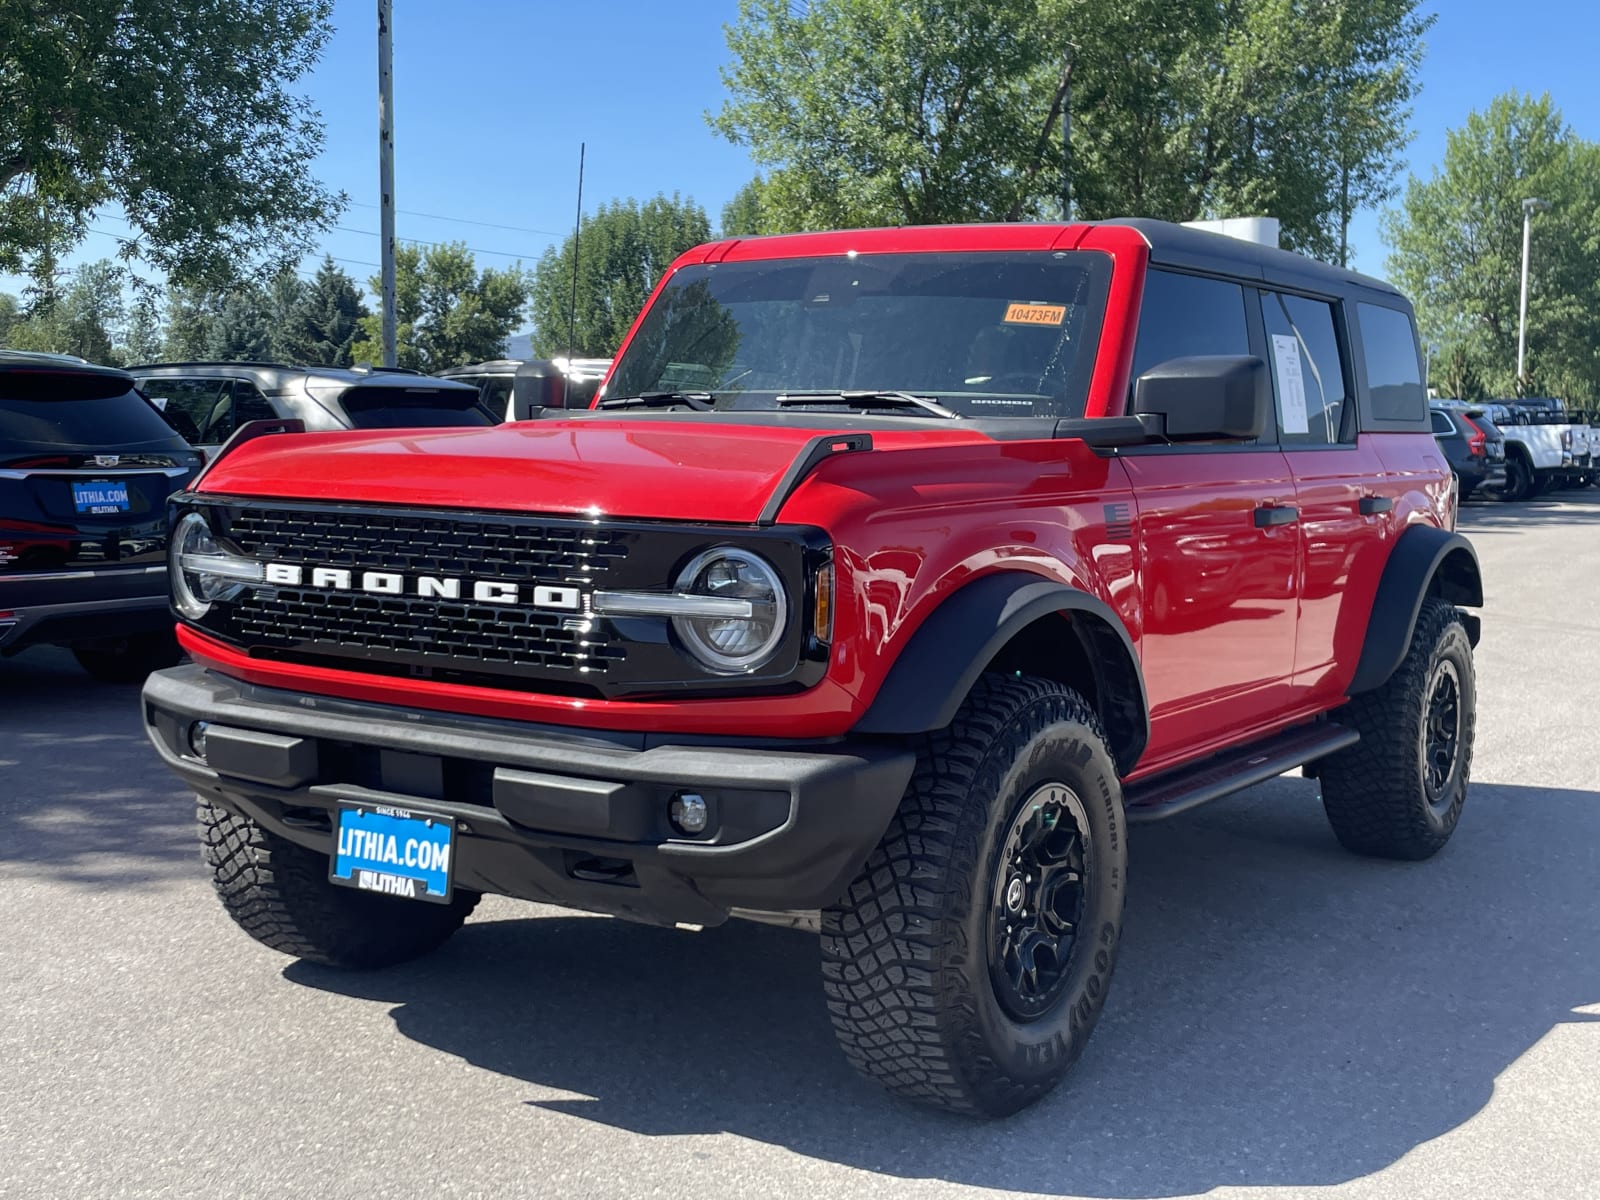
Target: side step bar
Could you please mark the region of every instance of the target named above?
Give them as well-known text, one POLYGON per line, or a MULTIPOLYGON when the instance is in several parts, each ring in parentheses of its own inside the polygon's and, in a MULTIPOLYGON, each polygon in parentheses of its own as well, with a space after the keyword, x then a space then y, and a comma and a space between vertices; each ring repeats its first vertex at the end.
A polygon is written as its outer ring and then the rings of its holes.
POLYGON ((1125 813, 1130 824, 1151 822, 1169 817, 1260 783, 1308 762, 1357 743, 1359 732, 1330 722, 1290 730, 1244 748, 1224 752, 1198 764, 1131 785, 1125 793, 1125 813))

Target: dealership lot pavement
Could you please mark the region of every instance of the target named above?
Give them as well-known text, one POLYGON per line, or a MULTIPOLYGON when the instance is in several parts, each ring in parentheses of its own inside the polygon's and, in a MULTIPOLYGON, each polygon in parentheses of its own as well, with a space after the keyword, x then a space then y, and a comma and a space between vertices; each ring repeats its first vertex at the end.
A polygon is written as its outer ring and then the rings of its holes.
POLYGON ((94 684, 61 652, 37 650, 0 665, 0 1197, 539 1196, 940 1197, 1002 1193, 1144 1198, 1202 1193, 1415 1198, 1597 1197, 1600 1186, 1600 493, 1516 505, 1470 504, 1461 526, 1475 539, 1487 578, 1473 790, 1454 842, 1429 864, 1368 863, 1342 854, 1327 829, 1312 783, 1289 776, 1135 836, 1126 942, 1108 1013, 1070 1084, 1010 1123, 980 1125, 910 1109, 857 1081, 836 1054, 819 992, 814 941, 794 932, 736 924, 694 935, 490 899, 445 950, 414 966, 355 976, 302 966, 251 943, 224 918, 197 861, 187 798, 143 743, 135 690, 94 684))

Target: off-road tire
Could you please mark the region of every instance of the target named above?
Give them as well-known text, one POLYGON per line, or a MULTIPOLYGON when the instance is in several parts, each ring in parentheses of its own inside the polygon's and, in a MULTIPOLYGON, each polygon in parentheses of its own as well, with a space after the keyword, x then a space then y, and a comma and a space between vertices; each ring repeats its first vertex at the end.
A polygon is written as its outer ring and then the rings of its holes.
POLYGON ((1389 681, 1376 690, 1354 697, 1334 718, 1360 731, 1360 743, 1321 760, 1318 771, 1325 810, 1338 840, 1353 853, 1410 861, 1428 859, 1445 845, 1459 821, 1469 781, 1475 719, 1475 678, 1471 645, 1459 612, 1443 600, 1425 599, 1406 656, 1389 681), (1453 669, 1459 714, 1454 755, 1436 799, 1430 798, 1425 760, 1428 710, 1445 668, 1453 669))
POLYGON ((1512 449, 1506 454, 1505 467, 1506 472, 1505 481, 1499 491, 1500 498, 1507 502, 1520 502, 1530 498, 1535 478, 1531 461, 1524 451, 1512 449))
POLYGON ((844 1055, 857 1070, 899 1096, 957 1112, 998 1116, 1012 1113, 1050 1092, 1079 1056, 1105 1003, 1118 950, 1127 873, 1125 824, 1118 776, 1097 716, 1080 695, 1050 680, 987 674, 979 680, 948 728, 919 738, 916 771, 886 833, 842 899, 822 913, 823 980, 827 1006, 844 1055), (1004 1008, 991 966, 995 917, 1004 925, 997 874, 1008 838, 1049 785, 1065 785, 1080 803, 1083 847, 1075 937, 1058 963, 1056 988, 1026 1020, 1017 1020, 1004 1008))
POLYGON ((142 682, 153 671, 176 665, 183 654, 171 630, 126 637, 74 644, 70 649, 82 668, 100 682, 119 684, 142 682))
POLYGON ((214 887, 228 915, 251 937, 274 950, 322 965, 352 969, 378 968, 408 961, 436 949, 460 927, 478 903, 480 894, 457 889, 448 904, 432 904, 363 892, 329 883, 327 856, 270 833, 255 822, 200 797, 197 810, 203 858, 211 870, 214 887))

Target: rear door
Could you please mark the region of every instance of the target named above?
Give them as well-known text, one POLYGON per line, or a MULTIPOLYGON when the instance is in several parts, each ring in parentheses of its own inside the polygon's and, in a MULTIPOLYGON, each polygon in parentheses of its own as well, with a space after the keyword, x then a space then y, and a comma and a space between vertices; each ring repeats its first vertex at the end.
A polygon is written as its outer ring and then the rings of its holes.
MULTIPOLYGON (((1294 665, 1300 554, 1295 485, 1274 430, 1256 443, 1137 447, 1122 456, 1134 490, 1142 564, 1143 631, 1141 652, 1151 713, 1151 743, 1142 764, 1148 769, 1233 741, 1281 718, 1294 665)), ((1133 368, 1134 377, 1167 359, 1204 354, 1260 354, 1259 338, 1251 333, 1244 286, 1235 282, 1152 269, 1148 274, 1133 368)))
POLYGON ((164 559, 165 499, 191 481, 201 459, 134 388, 130 377, 114 373, 31 367, 0 369, 0 578, 33 572, 159 565, 164 559))
POLYGON ((1375 579, 1385 561, 1394 509, 1395 481, 1372 440, 1359 437, 1353 360, 1342 304, 1333 299, 1264 288, 1259 296, 1273 382, 1278 433, 1298 495, 1303 573, 1290 704, 1299 708, 1320 703, 1336 693, 1335 664, 1356 662, 1370 613, 1371 592, 1358 596, 1360 580, 1375 579))

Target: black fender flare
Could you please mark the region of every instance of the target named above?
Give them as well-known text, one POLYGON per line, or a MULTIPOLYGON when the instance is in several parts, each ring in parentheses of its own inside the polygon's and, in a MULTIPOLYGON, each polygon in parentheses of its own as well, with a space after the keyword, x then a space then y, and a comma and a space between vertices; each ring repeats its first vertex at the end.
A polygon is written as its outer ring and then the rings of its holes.
MULTIPOLYGON (((1453 604, 1481 608, 1483 601, 1481 575, 1475 549, 1462 534, 1419 523, 1403 532, 1391 552, 1377 588, 1359 662, 1347 693, 1353 695, 1375 689, 1386 683, 1406 656, 1424 599, 1433 594, 1453 604)), ((1467 628, 1472 645, 1477 645, 1480 625, 1476 617, 1468 617, 1467 628)))
POLYGON ((948 596, 915 631, 896 658, 868 710, 853 729, 864 734, 904 735, 928 732, 947 727, 978 678, 1011 639, 1037 621, 1056 613, 1079 619, 1069 621, 1095 673, 1098 704, 1119 770, 1126 775, 1141 756, 1149 738, 1148 706, 1138 654, 1122 621, 1105 602, 1083 590, 1018 572, 1003 572, 978 578, 948 596))

